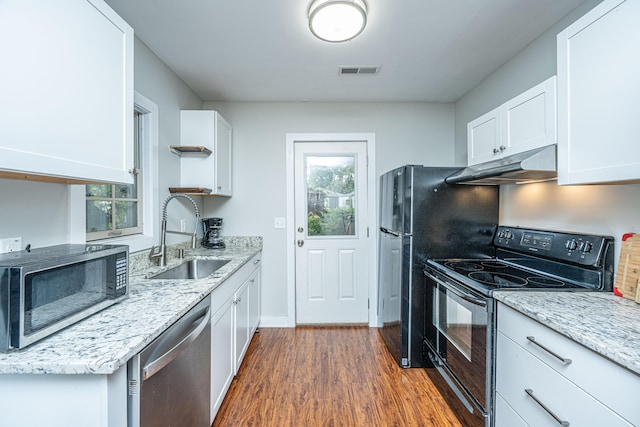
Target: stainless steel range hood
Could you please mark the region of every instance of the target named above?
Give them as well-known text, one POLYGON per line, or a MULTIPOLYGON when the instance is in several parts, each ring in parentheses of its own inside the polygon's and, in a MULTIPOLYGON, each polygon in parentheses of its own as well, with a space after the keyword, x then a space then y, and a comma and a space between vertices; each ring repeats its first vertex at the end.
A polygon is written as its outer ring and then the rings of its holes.
POLYGON ((556 144, 502 158, 498 160, 470 166, 446 178, 447 183, 451 183, 482 185, 493 185, 534 182, 553 180, 557 178, 556 161, 556 144))

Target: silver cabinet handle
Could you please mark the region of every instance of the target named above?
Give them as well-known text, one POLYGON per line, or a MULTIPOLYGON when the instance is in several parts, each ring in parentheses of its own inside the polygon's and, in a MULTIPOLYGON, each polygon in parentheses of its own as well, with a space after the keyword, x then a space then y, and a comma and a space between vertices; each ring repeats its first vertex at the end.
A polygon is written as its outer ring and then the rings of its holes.
POLYGON ((145 381, 157 373, 183 353, 201 334, 209 322, 209 307, 207 307, 205 313, 197 319, 194 323, 199 322, 196 328, 193 329, 188 335, 184 337, 168 351, 143 367, 142 371, 143 377, 143 381, 145 381))
POLYGON ((535 337, 531 336, 527 336, 526 338, 533 344, 537 346, 551 355, 562 362, 563 364, 567 365, 572 363, 572 359, 565 358, 559 355, 547 347, 543 345, 536 341, 535 337))
POLYGON ((570 426, 570 422, 562 420, 555 414, 542 402, 535 396, 532 389, 525 389, 525 392, 542 408, 560 425, 564 427, 570 426))
POLYGON ((500 152, 501 151, 497 148, 493 148, 493 153, 496 154, 500 152))
POLYGON ((499 147, 499 149, 501 152, 505 150, 506 150, 506 146, 502 145, 499 147))

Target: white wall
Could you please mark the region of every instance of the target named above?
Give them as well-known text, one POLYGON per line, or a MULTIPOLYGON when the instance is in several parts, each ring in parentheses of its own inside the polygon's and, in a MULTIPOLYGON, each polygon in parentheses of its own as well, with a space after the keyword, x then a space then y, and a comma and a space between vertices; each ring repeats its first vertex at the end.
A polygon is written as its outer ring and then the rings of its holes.
POLYGON ((0 198, 1 202, 0 215, 0 238, 22 237, 22 248, 29 244, 33 247, 49 246, 68 242, 69 228, 68 222, 69 212, 68 200, 69 190, 68 185, 12 180, 0 179, 0 198))
POLYGON ((453 164, 453 106, 449 104, 403 103, 308 103, 246 102, 212 103, 205 102, 205 108, 218 110, 232 125, 234 130, 233 198, 205 197, 204 208, 205 216, 219 216, 224 218, 222 235, 261 235, 264 243, 262 279, 262 316, 266 324, 287 317, 286 229, 274 229, 274 217, 286 217, 286 168, 285 137, 287 133, 341 132, 374 133, 376 138, 376 175, 403 164, 422 164, 434 166, 448 166, 453 164))
POLYGON ((500 222, 506 225, 572 231, 596 234, 610 235, 616 238, 616 266, 619 255, 622 235, 629 232, 640 233, 640 185, 618 185, 570 186, 558 186, 554 183, 539 183, 524 185, 508 185, 501 188, 500 222))
MULTIPOLYGON (((621 235, 627 232, 640 232, 640 185, 602 185, 561 187, 554 183, 523 185, 502 185, 501 190, 500 220, 501 224, 611 235, 616 238, 616 264, 619 252, 621 235)), ((600 0, 588 0, 567 16, 455 103, 455 133, 456 147, 455 162, 460 165, 466 164, 466 123, 556 73, 556 34, 601 2, 600 0)))

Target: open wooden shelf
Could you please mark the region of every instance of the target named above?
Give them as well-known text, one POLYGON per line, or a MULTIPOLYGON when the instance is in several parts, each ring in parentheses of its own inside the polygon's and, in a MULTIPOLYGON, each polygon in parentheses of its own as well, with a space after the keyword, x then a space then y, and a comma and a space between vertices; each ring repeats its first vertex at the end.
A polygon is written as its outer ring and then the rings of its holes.
POLYGON ((191 195, 211 195, 212 189, 207 188, 193 187, 169 187, 169 191, 171 194, 180 193, 191 195))

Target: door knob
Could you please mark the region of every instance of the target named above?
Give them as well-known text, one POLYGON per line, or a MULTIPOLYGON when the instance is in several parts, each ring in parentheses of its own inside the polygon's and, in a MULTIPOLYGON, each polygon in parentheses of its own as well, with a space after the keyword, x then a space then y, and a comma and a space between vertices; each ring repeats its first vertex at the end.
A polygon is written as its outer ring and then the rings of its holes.
POLYGON ((301 247, 304 245, 304 240, 297 240, 297 244, 300 248, 301 247))
POLYGON ((304 231, 303 227, 298 227, 297 231, 300 233, 302 233, 304 231))

